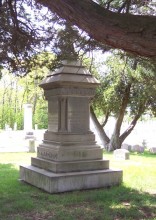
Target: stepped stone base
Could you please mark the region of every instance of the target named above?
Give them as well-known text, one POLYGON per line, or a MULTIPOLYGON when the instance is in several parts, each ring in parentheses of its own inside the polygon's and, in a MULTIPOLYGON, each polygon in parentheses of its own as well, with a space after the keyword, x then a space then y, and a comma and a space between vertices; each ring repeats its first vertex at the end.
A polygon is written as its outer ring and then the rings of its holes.
POLYGON ((101 188, 109 186, 117 185, 121 184, 122 180, 122 171, 120 170, 113 170, 107 169, 103 170, 87 171, 78 172, 58 173, 51 172, 34 166, 29 165, 31 166, 20 166, 20 178, 24 181, 41 189, 48 192, 49 193, 57 193, 69 191, 79 190, 90 189, 101 188))
POLYGON ((32 157, 31 160, 31 165, 35 166, 39 168, 46 169, 44 170, 51 171, 57 173, 64 173, 73 172, 86 171, 101 170, 105 169, 109 169, 109 161, 107 160, 95 160, 81 161, 63 162, 59 162, 47 160, 40 158, 36 158, 32 157))

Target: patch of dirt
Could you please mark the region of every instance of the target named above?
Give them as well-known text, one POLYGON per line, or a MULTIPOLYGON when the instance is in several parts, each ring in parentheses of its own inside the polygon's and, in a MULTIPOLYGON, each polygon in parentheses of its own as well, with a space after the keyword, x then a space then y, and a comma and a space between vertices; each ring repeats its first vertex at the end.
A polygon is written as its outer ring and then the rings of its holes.
POLYGON ((144 207, 139 208, 139 212, 143 214, 145 218, 146 216, 146 219, 154 219, 152 218, 156 217, 156 213, 155 213, 150 210, 152 209, 146 206, 142 206, 144 207))

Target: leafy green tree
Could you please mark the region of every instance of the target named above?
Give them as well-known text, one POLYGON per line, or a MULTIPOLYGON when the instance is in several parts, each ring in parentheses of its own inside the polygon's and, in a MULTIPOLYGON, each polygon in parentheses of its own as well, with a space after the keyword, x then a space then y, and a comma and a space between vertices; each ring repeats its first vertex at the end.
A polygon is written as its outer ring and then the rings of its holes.
POLYGON ((14 123, 18 121, 18 126, 21 127, 21 123, 20 122, 22 119, 21 109, 19 105, 19 100, 21 95, 20 90, 18 83, 18 78, 16 78, 13 74, 9 74, 9 72, 4 70, 2 72, 2 77, 0 83, 0 125, 1 129, 3 129, 5 128, 5 124, 9 124, 13 129, 14 123))
POLYGON ((4 70, 2 72, 2 78, 0 82, 1 86, 0 87, 0 104, 1 102, 0 109, 0 123, 1 129, 5 129, 5 124, 8 124, 12 129, 17 122, 17 129, 23 129, 23 104, 28 103, 33 104, 33 126, 37 123, 39 128, 47 128, 47 103, 44 99, 43 90, 39 88, 39 84, 43 78, 47 75, 49 71, 47 67, 42 65, 45 63, 50 63, 55 57, 51 54, 47 53, 43 53, 36 56, 32 58, 34 59, 29 62, 29 73, 25 77, 21 77, 12 74, 8 71, 4 70))
POLYGON ((98 88, 97 93, 94 99, 93 105, 95 112, 94 114, 93 108, 91 108, 91 114, 94 121, 97 129, 102 140, 105 148, 110 151, 121 147, 122 143, 135 127, 137 122, 142 115, 146 113, 155 114, 156 108, 156 75, 155 66, 150 66, 147 62, 143 62, 138 59, 134 58, 114 56, 110 56, 107 61, 107 70, 104 75, 100 76, 101 86, 98 88), (110 116, 116 117, 116 123, 115 123, 113 132, 111 137, 108 136, 105 131, 105 126, 110 116), (128 117, 131 121, 128 128, 121 134, 121 129, 123 121, 125 117, 128 117), (99 122, 96 116, 95 113, 99 115, 104 117, 102 123, 99 122))

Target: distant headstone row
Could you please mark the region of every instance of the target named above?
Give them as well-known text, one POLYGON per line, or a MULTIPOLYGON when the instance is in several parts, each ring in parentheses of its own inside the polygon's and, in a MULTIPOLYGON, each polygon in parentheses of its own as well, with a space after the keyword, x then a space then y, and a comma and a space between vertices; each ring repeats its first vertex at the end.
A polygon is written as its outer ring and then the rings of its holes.
MULTIPOLYGON (((145 151, 145 147, 140 145, 133 145, 133 146, 126 144, 122 144, 121 149, 125 149, 132 152, 143 153, 145 151)), ((149 152, 150 152, 155 154, 156 152, 156 147, 151 147, 153 148, 149 148, 149 152)))

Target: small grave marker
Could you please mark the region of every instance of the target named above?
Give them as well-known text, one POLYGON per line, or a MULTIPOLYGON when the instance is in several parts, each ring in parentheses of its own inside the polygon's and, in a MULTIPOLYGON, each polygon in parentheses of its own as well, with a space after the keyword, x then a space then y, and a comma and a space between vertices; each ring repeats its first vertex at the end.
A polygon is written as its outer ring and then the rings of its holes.
POLYGON ((131 158, 129 156, 129 151, 125 149, 116 149, 118 150, 114 150, 114 155, 115 159, 129 160, 127 159, 131 158))

